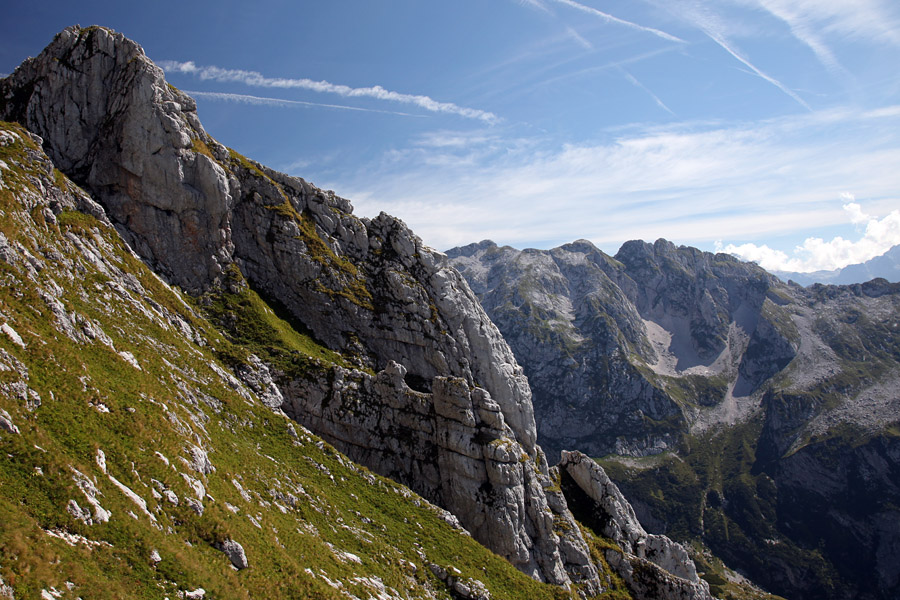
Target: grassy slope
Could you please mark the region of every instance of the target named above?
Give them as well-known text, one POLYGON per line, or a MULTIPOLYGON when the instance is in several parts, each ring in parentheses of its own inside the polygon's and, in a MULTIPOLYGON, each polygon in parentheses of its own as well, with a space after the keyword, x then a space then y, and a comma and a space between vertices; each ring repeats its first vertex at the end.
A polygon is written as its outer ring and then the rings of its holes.
MULTIPOLYGON (((234 390, 218 361, 234 344, 134 257, 113 231, 83 213, 62 213, 55 224, 46 222, 40 209, 25 210, 17 199, 36 190, 24 159, 26 142, 3 148, 2 159, 14 169, 2 171, 6 189, 0 189, 0 228, 12 245, 19 243, 44 264, 30 281, 25 267, 0 261, 0 318, 22 336, 24 348, 0 333, 0 380, 0 407, 9 413, 20 434, 0 433, 0 576, 20 598, 38 597, 42 589, 62 591, 62 597, 105 598, 160 598, 202 586, 214 598, 336 598, 377 596, 379 584, 407 597, 448 597, 447 590, 426 565, 433 563, 486 583, 493 598, 568 598, 570 593, 534 582, 439 518, 437 512, 404 488, 352 464, 311 434, 289 435, 288 420, 234 390), (56 288, 66 312, 82 331, 85 322, 107 334, 115 349, 79 334, 79 342, 65 335, 37 288, 56 288), (99 489, 98 502, 113 515, 106 523, 85 524, 65 511, 70 500, 91 508, 75 481, 77 469, 99 489), (213 545, 229 536, 243 545, 251 567, 237 572, 213 545), (205 476, 185 465, 190 445, 203 446, 216 470, 205 476), (185 501, 194 494, 188 478, 202 482, 204 515, 198 516, 185 501), (72 240, 81 240, 102 256, 101 265, 122 271, 107 276, 72 240), (146 501, 147 514, 112 482, 113 477, 146 501), (179 500, 178 505, 154 496, 153 488, 172 490, 179 500), (179 319, 206 343, 200 346, 184 335, 179 319), (53 535, 54 531, 83 536, 69 543, 53 535), (118 353, 131 352, 141 367, 134 367, 118 353), (26 399, 40 396, 41 406, 29 411, 26 399), (98 449, 106 455, 106 475, 97 462, 98 449), (127 288, 117 285, 124 273, 134 276, 127 288), (155 565, 149 556, 156 549, 162 560, 155 565)), ((280 341, 309 365, 337 359, 278 319, 259 299, 249 296, 244 310, 256 310, 255 320, 280 332, 280 341)))

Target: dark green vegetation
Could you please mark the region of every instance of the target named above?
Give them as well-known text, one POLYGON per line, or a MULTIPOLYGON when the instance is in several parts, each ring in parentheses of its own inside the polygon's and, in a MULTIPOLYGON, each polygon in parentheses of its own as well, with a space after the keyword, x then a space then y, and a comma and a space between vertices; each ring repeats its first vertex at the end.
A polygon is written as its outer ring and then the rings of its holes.
POLYGON ((345 598, 345 591, 362 598, 380 594, 449 598, 448 587, 430 570, 433 563, 461 578, 483 581, 493 598, 568 599, 572 593, 533 581, 445 522, 437 510, 401 486, 354 465, 322 441, 261 404, 226 372, 254 352, 286 371, 321 368, 343 359, 289 325, 234 272, 227 291, 194 301, 167 286, 134 257, 112 228, 68 205, 53 214, 39 188, 59 175, 27 155, 38 150, 18 126, 2 125, 20 140, 0 147, 3 168, 0 208, 3 253, 0 262, 0 321, 22 339, 0 332, 0 405, 19 432, 0 431, 0 576, 19 598, 37 598, 45 590, 86 598, 160 598, 202 587, 211 598, 345 598), (238 572, 216 546, 228 538, 243 545, 250 567, 238 572), (213 472, 196 460, 199 447, 208 455, 213 472))
MULTIPOLYGON (((750 579, 771 591, 792 598, 798 588, 806 598, 879 597, 877 581, 860 583, 859 574, 871 571, 878 560, 879 544, 866 533, 871 514, 888 516, 896 509, 897 493, 885 495, 884 482, 866 472, 872 469, 869 458, 874 455, 881 465, 897 457, 900 439, 893 431, 866 435, 849 427, 812 442, 780 461, 760 459, 762 420, 758 418, 720 433, 687 438, 677 452, 639 460, 610 457, 599 461, 635 505, 639 515, 674 539, 696 539, 729 565, 738 565, 750 579), (847 528, 840 520, 849 518, 858 531, 847 528), (811 485, 803 477, 821 483, 821 490, 811 485), (797 575, 795 582, 785 579, 786 574, 797 575)), ((730 583, 694 557, 715 595, 728 598, 730 583)), ((897 464, 888 476, 897 482, 897 464)))

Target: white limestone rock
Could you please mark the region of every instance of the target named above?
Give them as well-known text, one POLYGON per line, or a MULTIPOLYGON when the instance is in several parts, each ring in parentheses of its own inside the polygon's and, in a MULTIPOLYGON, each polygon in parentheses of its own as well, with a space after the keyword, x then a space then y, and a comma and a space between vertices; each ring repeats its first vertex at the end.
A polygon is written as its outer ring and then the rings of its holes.
MULTIPOLYGON (((435 377, 431 382, 432 393, 414 391, 405 383, 406 368, 398 363, 391 363, 374 377, 364 373, 335 367, 317 380, 304 377, 284 386, 285 413, 319 434, 355 461, 405 484, 431 502, 456 515, 461 525, 476 539, 513 563, 517 568, 539 580, 566 586, 573 581, 599 593, 601 588, 596 569, 590 566, 589 552, 562 498, 556 498, 552 507, 544 490, 553 486, 545 466, 543 470, 516 437, 490 393, 481 388, 471 388, 463 378, 435 377), (554 526, 555 518, 569 522, 572 540, 564 540, 554 526)), ((535 448, 544 466, 547 458, 535 448)))
POLYGON ((237 542, 231 539, 228 539, 217 545, 217 548, 225 554, 236 569, 241 570, 248 568, 249 564, 243 547, 237 542))
POLYGON ((602 535, 612 539, 622 548, 624 555, 611 551, 607 552, 607 560, 618 574, 624 578, 631 591, 648 600, 657 598, 676 600, 711 600, 709 585, 698 576, 695 564, 684 547, 665 536, 647 533, 638 520, 632 507, 598 464, 582 453, 563 451, 561 461, 557 467, 563 476, 571 478, 578 489, 562 487, 565 494, 582 494, 592 501, 597 522, 603 524, 602 535))
POLYGON ((11 417, 7 411, 0 409, 0 428, 9 433, 16 434, 20 433, 19 429, 14 423, 11 417))

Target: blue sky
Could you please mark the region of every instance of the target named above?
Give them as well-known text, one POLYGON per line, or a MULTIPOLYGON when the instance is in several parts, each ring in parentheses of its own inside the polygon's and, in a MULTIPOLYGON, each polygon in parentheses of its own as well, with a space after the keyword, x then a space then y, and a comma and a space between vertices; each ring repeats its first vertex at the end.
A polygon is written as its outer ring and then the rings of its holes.
POLYGON ((19 2, 6 8, 0 28, 0 72, 9 73, 27 56, 37 54, 59 29, 71 24, 103 24, 134 38, 167 73, 168 81, 196 96, 201 121, 214 138, 263 163, 301 177, 350 199, 361 217, 387 212, 403 219, 428 245, 442 249, 487 238, 518 247, 550 247, 584 237, 611 254, 626 240, 666 238, 680 244, 730 251, 771 268, 802 270, 833 268, 873 257, 900 241, 900 3, 892 0, 530 0, 332 0, 328 2, 19 2))

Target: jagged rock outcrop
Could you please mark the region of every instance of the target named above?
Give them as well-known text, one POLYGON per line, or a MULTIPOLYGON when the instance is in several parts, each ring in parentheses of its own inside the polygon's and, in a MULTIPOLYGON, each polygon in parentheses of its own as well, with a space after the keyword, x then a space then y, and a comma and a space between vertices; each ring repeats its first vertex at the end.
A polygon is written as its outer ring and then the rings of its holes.
POLYGON ((607 561, 626 582, 638 598, 655 599, 677 599, 682 598, 711 599, 708 584, 699 578, 695 564, 684 547, 665 536, 647 533, 641 525, 629 503, 599 465, 581 452, 564 452, 560 463, 555 468, 559 470, 564 492, 583 519, 598 531, 618 544, 622 552, 612 549, 605 550, 607 561))
POLYGON ((467 531, 525 572, 553 583, 563 584, 572 579, 592 595, 599 592, 597 573, 584 542, 569 529, 555 526, 554 519, 572 519, 564 502, 548 502, 544 489, 552 487, 543 453, 538 447, 539 461, 533 461, 507 424, 499 406, 483 388, 472 388, 461 378, 437 377, 430 393, 415 391, 405 383, 405 368, 394 361, 375 376, 337 366, 316 376, 297 379, 285 385, 286 396, 291 400, 283 407, 287 414, 323 436, 354 459, 409 486, 429 500, 457 515, 467 531))
POLYGON ((575 541, 561 555, 545 493, 546 463, 538 446, 528 383, 510 349, 465 282, 442 255, 424 246, 399 220, 384 214, 372 220, 354 218, 349 202, 304 181, 272 171, 220 145, 202 129, 193 100, 170 85, 137 44, 103 27, 71 27, 60 33, 40 56, 30 59, 0 83, 0 118, 18 121, 43 137, 42 145, 58 167, 97 199, 124 239, 159 274, 205 301, 240 281, 289 314, 295 323, 363 368, 387 369, 388 375, 366 379, 365 389, 378 397, 390 378, 391 403, 409 399, 428 404, 426 414, 405 414, 423 423, 398 422, 399 427, 432 427, 443 436, 421 460, 414 443, 395 436, 365 445, 339 431, 361 431, 358 416, 327 406, 313 407, 309 397, 330 403, 333 393, 351 395, 338 384, 323 380, 299 384, 296 379, 273 378, 268 366, 249 359, 236 372, 274 408, 280 397, 297 418, 312 423, 356 459, 383 473, 390 473, 453 510, 478 538, 534 577, 564 585, 571 580, 564 563, 575 565, 572 576, 599 590, 586 553, 579 555, 575 541), (405 383, 398 382, 396 362, 405 368, 405 383))
POLYGON ((232 248, 227 217, 232 204, 226 172, 209 157, 191 150, 200 128, 193 99, 165 83, 162 71, 148 60, 139 45, 102 27, 83 28, 71 27, 59 33, 39 57, 25 61, 0 87, 3 120, 17 121, 44 138, 44 149, 55 165, 99 199, 127 242, 158 270, 193 292, 215 280, 229 261, 232 248))

